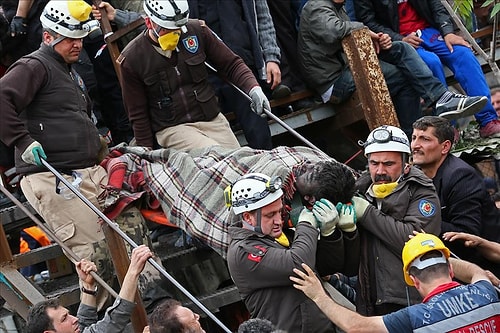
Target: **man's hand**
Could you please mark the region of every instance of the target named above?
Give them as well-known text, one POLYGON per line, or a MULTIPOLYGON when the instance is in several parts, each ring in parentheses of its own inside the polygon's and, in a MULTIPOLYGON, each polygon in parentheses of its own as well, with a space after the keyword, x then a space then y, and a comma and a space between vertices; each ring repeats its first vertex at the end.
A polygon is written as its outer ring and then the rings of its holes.
POLYGON ((364 215, 366 210, 371 204, 366 200, 360 197, 353 197, 352 199, 352 203, 354 207, 356 215, 356 219, 359 221, 364 215))
POLYGON ((149 248, 145 245, 140 245, 132 250, 130 264, 128 269, 128 273, 134 275, 132 276, 137 276, 141 273, 145 266, 147 260, 153 256, 153 254, 149 248))
POLYGON ((304 207, 301 213, 300 213, 298 221, 301 222, 307 222, 311 224, 314 228, 317 228, 318 226, 318 222, 313 212, 310 210, 304 207))
POLYGON ((409 44, 415 48, 419 47, 420 45, 423 41, 417 34, 418 33, 412 33, 406 36, 401 40, 409 44))
POLYGON ((339 202, 337 205, 337 208, 339 212, 339 223, 338 225, 341 230, 347 232, 354 232, 356 229, 356 212, 353 205, 349 203, 350 204, 343 204, 339 202))
POLYGON ((299 277, 291 276, 289 277, 292 282, 294 282, 293 286, 297 289, 302 291, 309 298, 314 301, 322 297, 328 297, 325 292, 318 277, 314 273, 310 267, 306 264, 302 262, 302 267, 306 273, 294 267, 293 272, 299 277))
POLYGON ((249 95, 252 101, 251 104, 251 109, 257 114, 265 117, 264 110, 267 110, 270 114, 271 110, 270 104, 267 98, 263 92, 261 87, 259 86, 255 86, 250 90, 249 95))
POLYGON ((379 54, 380 50, 380 46, 379 39, 380 39, 379 35, 374 32, 370 30, 369 29, 369 34, 372 40, 373 44, 373 45, 375 49, 376 54, 379 54))
POLYGON ((38 141, 34 141, 33 143, 28 146, 22 154, 21 157, 24 162, 29 164, 33 164, 38 166, 42 166, 41 160, 43 157, 46 161, 47 157, 41 145, 38 141))
POLYGON ((467 247, 476 247, 480 245, 484 241, 481 237, 474 235, 466 233, 460 232, 447 232, 443 234, 442 238, 446 241, 452 242, 457 240, 461 240, 464 241, 464 245, 467 247))
POLYGON ((109 21, 114 21, 115 16, 116 12, 115 8, 110 4, 107 2, 102 1, 99 5, 98 9, 95 5, 92 5, 92 15, 95 19, 100 21, 103 18, 99 9, 104 9, 106 13, 106 15, 109 21))
POLYGON ((471 45, 465 40, 462 37, 452 33, 450 33, 443 37, 446 45, 451 53, 453 52, 453 45, 460 45, 465 46, 469 48, 471 48, 471 45))
POLYGON ((10 31, 11 37, 15 37, 19 35, 26 35, 28 26, 27 21, 24 17, 19 16, 15 16, 12 20, 10 24, 10 31))
POLYGON ((271 84, 271 88, 272 90, 276 88, 281 82, 281 72, 278 64, 270 61, 271 62, 267 62, 266 67, 266 76, 267 80, 266 80, 268 84, 271 84))
POLYGON ((378 40, 380 47, 381 50, 387 50, 391 48, 392 46, 392 41, 391 37, 388 34, 380 32, 377 34, 379 38, 378 40))
POLYGON ((92 271, 97 272, 97 268, 94 262, 84 259, 82 259, 82 260, 76 263, 76 268, 78 275, 79 279, 82 281, 84 288, 89 289, 89 290, 93 289, 95 285, 95 281, 93 276, 90 274, 92 271))
POLYGON ((312 211, 316 219, 319 223, 321 235, 324 236, 330 236, 335 230, 336 226, 339 222, 339 216, 335 205, 326 199, 323 198, 315 202, 312 211))

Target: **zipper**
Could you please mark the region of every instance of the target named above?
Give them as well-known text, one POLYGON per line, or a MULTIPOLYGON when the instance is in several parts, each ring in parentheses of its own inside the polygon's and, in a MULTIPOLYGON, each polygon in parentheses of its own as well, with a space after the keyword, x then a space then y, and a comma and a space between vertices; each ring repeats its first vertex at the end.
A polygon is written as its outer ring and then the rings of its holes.
POLYGON ((176 65, 174 68, 176 72, 176 77, 179 88, 179 92, 182 102, 183 105, 186 112, 186 117, 188 121, 188 122, 192 121, 192 117, 189 111, 189 107, 187 101, 185 92, 181 85, 181 74, 176 65))

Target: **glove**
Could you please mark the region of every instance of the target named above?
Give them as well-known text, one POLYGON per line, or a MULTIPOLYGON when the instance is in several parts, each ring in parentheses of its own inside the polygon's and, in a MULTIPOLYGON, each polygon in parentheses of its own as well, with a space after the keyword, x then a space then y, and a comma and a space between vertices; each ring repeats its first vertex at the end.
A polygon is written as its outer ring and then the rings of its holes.
POLYGON ((352 199, 352 203, 354 207, 356 214, 357 219, 361 219, 363 217, 366 210, 371 204, 366 200, 360 197, 353 197, 352 199))
POLYGON ((329 200, 322 198, 314 204, 312 211, 319 224, 320 231, 322 236, 330 236, 334 232, 337 225, 339 221, 339 216, 336 207, 329 200))
POLYGON ((28 146, 22 154, 21 157, 23 161, 29 164, 33 164, 38 166, 42 166, 41 159, 41 158, 46 159, 47 159, 47 157, 41 145, 38 141, 34 141, 33 143, 28 146))
POLYGON ((346 232, 354 232, 356 229, 356 212, 354 206, 351 204, 343 204, 339 202, 336 207, 339 213, 339 221, 338 225, 340 229, 346 232))
POLYGON ((249 95, 250 96, 252 100, 251 104, 251 108, 254 112, 263 117, 267 116, 264 112, 264 110, 271 112, 271 109, 270 104, 267 98, 263 92, 261 87, 259 86, 255 86, 250 90, 249 95))
POLYGON ((306 208, 303 208, 303 209, 299 216, 299 222, 307 222, 311 224, 314 228, 317 228, 318 226, 318 221, 317 221, 315 216, 312 211, 306 208))
POLYGON ((15 16, 12 20, 10 24, 10 32, 12 37, 14 37, 17 35, 26 35, 27 33, 27 27, 28 27, 26 19, 20 16, 15 16))

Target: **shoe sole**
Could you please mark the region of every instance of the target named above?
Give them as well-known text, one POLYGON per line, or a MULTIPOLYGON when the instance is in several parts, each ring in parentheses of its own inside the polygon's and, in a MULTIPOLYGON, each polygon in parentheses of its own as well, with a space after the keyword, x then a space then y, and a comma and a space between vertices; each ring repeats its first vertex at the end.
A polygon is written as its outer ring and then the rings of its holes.
POLYGON ((439 114, 439 116, 448 120, 454 120, 467 117, 473 115, 478 112, 485 106, 488 101, 489 100, 485 97, 484 97, 479 100, 478 101, 459 111, 458 110, 445 112, 439 114))

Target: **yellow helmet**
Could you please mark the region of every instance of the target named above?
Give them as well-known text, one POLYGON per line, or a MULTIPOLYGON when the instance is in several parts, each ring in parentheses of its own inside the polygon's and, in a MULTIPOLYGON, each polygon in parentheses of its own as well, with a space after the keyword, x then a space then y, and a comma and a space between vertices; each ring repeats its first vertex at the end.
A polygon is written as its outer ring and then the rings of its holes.
POLYGON ((402 251, 403 271, 405 280, 408 285, 413 286, 414 284, 410 277, 409 272, 410 267, 414 266, 419 269, 423 269, 432 265, 440 263, 446 263, 446 261, 450 256, 450 251, 438 237, 432 234, 419 233, 405 244, 402 251), (430 258, 422 262, 419 258, 425 253, 436 250, 441 252, 443 256, 439 258, 430 258))

